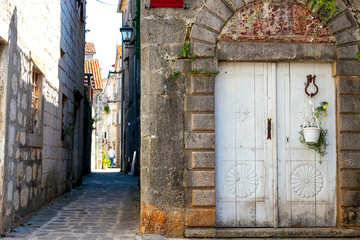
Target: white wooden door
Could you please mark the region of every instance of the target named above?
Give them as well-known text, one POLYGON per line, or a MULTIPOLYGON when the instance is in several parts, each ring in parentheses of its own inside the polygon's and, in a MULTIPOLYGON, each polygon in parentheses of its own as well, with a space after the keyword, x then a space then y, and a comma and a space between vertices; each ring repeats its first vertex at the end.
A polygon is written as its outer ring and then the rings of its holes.
POLYGON ((216 79, 215 92, 215 132, 216 178, 216 200, 217 226, 236 227, 269 227, 274 225, 274 166, 272 154, 275 150, 272 139, 267 139, 267 119, 273 118, 275 105, 275 64, 267 63, 220 63, 220 73, 216 79))
POLYGON ((335 192, 336 180, 336 162, 335 119, 335 104, 334 81, 332 77, 331 64, 307 63, 282 63, 277 65, 277 78, 278 142, 278 172, 279 184, 278 188, 279 204, 279 227, 305 227, 335 226, 336 216, 336 196, 335 192), (329 102, 328 111, 328 115, 323 119, 322 124, 328 131, 327 142, 328 140, 327 153, 323 158, 313 150, 309 150, 305 145, 299 142, 299 132, 304 121, 301 116, 307 100, 304 91, 304 84, 308 74, 316 75, 316 83, 319 88, 318 94, 313 99, 316 108, 322 100, 329 102))
POLYGON ((300 227, 331 226, 335 225, 335 174, 336 167, 334 82, 332 77, 330 64, 301 63, 282 64, 266 63, 233 63, 219 63, 220 73, 216 79, 215 88, 215 144, 216 166, 216 223, 218 227, 300 227), (317 82, 320 89, 319 94, 314 98, 317 105, 321 100, 330 102, 329 110, 325 126, 328 130, 328 154, 321 159, 314 151, 308 149, 298 141, 299 133, 302 122, 301 111, 306 98, 304 91, 304 84, 308 74, 317 75, 317 82), (306 193, 301 192, 303 188, 298 186, 300 181, 305 181, 304 186, 309 188, 306 193))

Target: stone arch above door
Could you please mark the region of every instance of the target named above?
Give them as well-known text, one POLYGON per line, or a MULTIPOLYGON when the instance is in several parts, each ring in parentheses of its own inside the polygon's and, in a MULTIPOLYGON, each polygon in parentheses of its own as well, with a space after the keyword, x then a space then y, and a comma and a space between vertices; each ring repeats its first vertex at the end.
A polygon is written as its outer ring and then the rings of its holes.
MULTIPOLYGON (((216 57, 221 60, 226 57, 222 55, 220 42, 226 42, 227 47, 231 46, 230 42, 244 42, 243 46, 246 50, 249 45, 255 42, 264 44, 256 47, 269 48, 268 43, 288 42, 286 43, 302 42, 308 44, 301 47, 289 47, 285 50, 281 48, 279 50, 288 51, 296 51, 296 54, 290 55, 281 59, 278 58, 273 60, 320 59, 326 60, 345 59, 356 59, 355 54, 350 52, 342 46, 351 43, 360 43, 360 31, 359 33, 360 20, 355 17, 360 15, 356 5, 352 0, 346 1, 336 0, 339 10, 328 23, 327 29, 323 28, 320 32, 320 37, 310 44, 310 39, 313 37, 311 33, 316 23, 320 23, 320 20, 325 13, 320 11, 315 19, 305 19, 308 23, 306 29, 296 24, 304 19, 303 17, 310 12, 311 1, 305 0, 293 0, 289 1, 285 0, 225 0, 221 1, 213 0, 208 0, 200 11, 193 25, 190 38, 192 44, 193 54, 199 57, 216 57), (271 16, 282 13, 288 13, 288 17, 295 25, 290 27, 285 31, 278 31, 279 35, 265 36, 263 31, 263 36, 256 34, 248 35, 243 32, 237 33, 240 29, 230 29, 231 21, 245 12, 257 12, 261 5, 266 7, 269 11, 264 14, 266 20, 266 15, 271 16), (326 43, 333 42, 332 46, 339 46, 339 49, 324 45, 325 49, 320 47, 319 43, 326 43), (231 31, 240 35, 234 39, 228 36, 231 31), (323 56, 314 53, 320 53, 325 55, 323 56)), ((357 73, 360 72, 359 67, 354 62, 346 62, 338 63, 339 74, 343 75, 342 70, 348 67, 355 67, 357 73)), ((351 46, 352 50, 356 53, 359 46, 351 46)), ((269 21, 261 22, 261 27, 265 26, 269 21)), ((233 56, 229 56, 229 59, 236 60, 233 56)), ((251 22, 248 22, 246 27, 250 27, 251 22)), ((276 33, 275 30, 269 32, 276 33)), ((267 57, 266 52, 264 57, 267 57)))
MULTIPOLYGON (((289 14, 288 19, 294 20, 298 16, 294 13, 309 14, 310 1, 306 0, 207 0, 198 14, 192 28, 190 37, 192 53, 197 58, 191 64, 192 68, 210 72, 216 72, 218 61, 318 61, 333 62, 337 97, 337 123, 338 187, 338 227, 360 227, 360 209, 358 205, 356 196, 360 195, 360 191, 353 188, 360 188, 360 174, 360 164, 355 160, 360 158, 360 125, 352 122, 360 122, 360 87, 360 67, 356 59, 356 53, 360 48, 360 22, 355 18, 356 10, 350 8, 357 5, 351 0, 336 0, 339 11, 322 31, 321 38, 316 41, 310 43, 312 24, 318 23, 324 13, 319 11, 318 18, 307 24, 308 28, 289 27, 288 32, 280 32, 278 36, 271 34, 276 32, 276 28, 271 29, 268 37, 265 32, 258 32, 252 35, 240 34, 235 38, 231 37, 231 22, 245 11, 253 11, 261 5, 273 8, 273 13, 280 14, 284 11, 289 14)), ((189 166, 187 170, 187 195, 186 226, 191 228, 198 227, 215 227, 214 146, 215 127, 214 120, 214 76, 203 74, 191 75, 191 87, 185 98, 185 112, 187 116, 185 125, 190 127, 185 130, 185 147, 189 166), (197 200, 205 196, 207 200, 205 205, 197 200), (197 221, 201 216, 206 216, 207 220, 197 221), (209 124, 202 126, 204 122, 209 124)), ((191 237, 191 230, 186 233, 191 237)), ((260 27, 264 27, 264 20, 260 27)))

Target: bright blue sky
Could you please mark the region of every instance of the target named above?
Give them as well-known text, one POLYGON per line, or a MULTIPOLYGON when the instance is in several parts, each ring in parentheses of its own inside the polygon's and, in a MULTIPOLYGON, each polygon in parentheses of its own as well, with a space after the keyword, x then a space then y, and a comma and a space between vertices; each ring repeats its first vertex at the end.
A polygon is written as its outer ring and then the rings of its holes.
POLYGON ((121 35, 119 30, 121 26, 121 14, 116 11, 119 0, 87 0, 87 6, 86 13, 87 17, 86 22, 86 29, 91 31, 86 33, 86 41, 90 42, 94 42, 96 50, 95 58, 99 59, 101 70, 102 78, 107 77, 109 70, 114 71, 112 66, 115 62, 116 50, 116 45, 121 43, 121 35))

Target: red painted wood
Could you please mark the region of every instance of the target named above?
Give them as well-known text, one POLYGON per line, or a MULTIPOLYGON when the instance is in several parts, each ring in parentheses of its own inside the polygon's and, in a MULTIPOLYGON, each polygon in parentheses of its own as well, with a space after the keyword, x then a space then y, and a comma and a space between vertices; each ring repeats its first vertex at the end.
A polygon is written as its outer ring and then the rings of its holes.
POLYGON ((183 7, 183 0, 151 0, 150 3, 150 7, 183 7))

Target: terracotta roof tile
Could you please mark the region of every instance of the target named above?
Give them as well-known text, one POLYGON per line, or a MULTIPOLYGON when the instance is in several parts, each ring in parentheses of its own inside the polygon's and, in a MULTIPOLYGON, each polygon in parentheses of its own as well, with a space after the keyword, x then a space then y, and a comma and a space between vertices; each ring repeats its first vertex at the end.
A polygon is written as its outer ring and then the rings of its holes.
POLYGON ((93 80, 91 85, 92 89, 96 90, 100 90, 103 89, 103 85, 101 75, 99 63, 100 62, 96 59, 85 59, 84 70, 85 74, 93 74, 93 80))
POLYGON ((90 42, 86 42, 85 45, 85 53, 94 53, 95 55, 96 51, 94 45, 94 43, 90 42))

